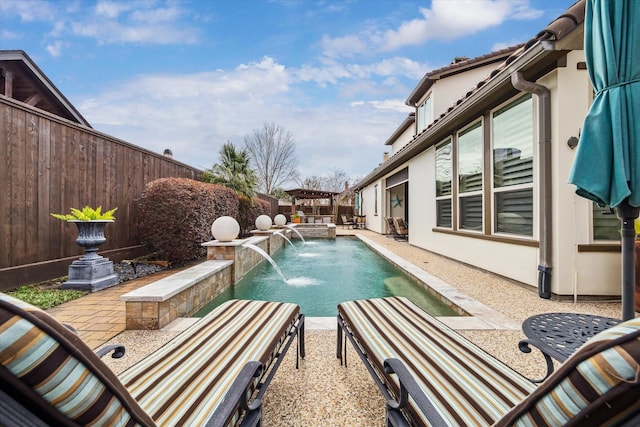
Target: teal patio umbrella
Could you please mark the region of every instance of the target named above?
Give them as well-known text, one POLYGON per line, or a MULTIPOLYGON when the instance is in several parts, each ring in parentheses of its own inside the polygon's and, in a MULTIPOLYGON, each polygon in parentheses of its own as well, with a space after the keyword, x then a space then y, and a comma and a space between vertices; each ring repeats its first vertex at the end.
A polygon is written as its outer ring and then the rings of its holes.
POLYGON ((608 205, 616 209, 621 222, 622 270, 622 319, 626 320, 634 317, 634 263, 635 241, 634 219, 638 217, 640 202, 640 1, 630 1, 586 0, 584 27, 585 35, 584 48, 590 78, 596 92, 593 103, 585 119, 576 155, 568 181, 577 186, 576 193, 603 205, 608 205))

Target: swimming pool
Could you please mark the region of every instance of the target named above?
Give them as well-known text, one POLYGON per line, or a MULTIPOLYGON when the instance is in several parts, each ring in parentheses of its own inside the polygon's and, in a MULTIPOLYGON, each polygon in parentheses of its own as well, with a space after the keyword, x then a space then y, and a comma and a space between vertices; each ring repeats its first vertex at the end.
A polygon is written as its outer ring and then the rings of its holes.
POLYGON ((263 262, 193 316, 202 316, 229 299, 244 299, 289 302, 299 304, 303 313, 310 317, 321 317, 336 316, 339 302, 360 299, 391 296, 406 296, 434 316, 460 316, 459 312, 424 289, 392 264, 369 248, 357 238, 340 238, 333 240, 320 239, 305 242, 297 241, 292 245, 287 244, 272 257, 285 277, 286 283, 270 262, 263 262))

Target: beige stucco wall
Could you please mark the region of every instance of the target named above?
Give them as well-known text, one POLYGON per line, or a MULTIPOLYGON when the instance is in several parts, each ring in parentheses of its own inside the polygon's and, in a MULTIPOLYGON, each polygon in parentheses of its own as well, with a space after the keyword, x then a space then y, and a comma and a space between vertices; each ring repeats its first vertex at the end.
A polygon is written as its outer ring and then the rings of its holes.
MULTIPOLYGON (((592 98, 587 70, 578 70, 577 65, 585 60, 582 50, 568 53, 566 64, 536 82, 547 86, 551 92, 552 112, 551 134, 552 168, 552 293, 569 298, 575 294, 589 296, 611 296, 620 294, 620 254, 616 252, 578 252, 578 245, 592 244, 591 202, 576 195, 574 186, 567 183, 575 153, 567 144, 570 137, 578 137, 592 98)), ((536 289, 538 279, 539 251, 538 247, 434 231, 436 220, 435 197, 435 148, 430 148, 387 175, 389 176, 405 166, 409 166, 409 196, 410 244, 420 247, 515 280, 536 289)), ((537 148, 534 155, 534 235, 532 240, 537 242, 540 236, 539 223, 539 158, 537 148)), ((368 228, 377 231, 382 229, 382 217, 368 217, 368 228)), ((373 202, 373 185, 364 190, 370 206, 373 202)), ((438 91, 446 92, 445 80, 438 82, 438 91)), ((383 202, 383 192, 379 197, 379 214, 383 202)), ((539 138, 535 125, 536 133, 533 137, 537 147, 539 138)), ((538 100, 534 95, 534 111, 537 112, 538 100)), ((468 80, 479 80, 477 75, 468 80)), ((378 180, 378 191, 382 188, 378 180)), ((456 86, 463 80, 457 79, 456 86)))
POLYGON ((415 123, 406 129, 405 129, 403 133, 395 140, 391 146, 391 152, 388 154, 392 155, 399 151, 403 147, 409 143, 413 138, 415 134, 415 123))

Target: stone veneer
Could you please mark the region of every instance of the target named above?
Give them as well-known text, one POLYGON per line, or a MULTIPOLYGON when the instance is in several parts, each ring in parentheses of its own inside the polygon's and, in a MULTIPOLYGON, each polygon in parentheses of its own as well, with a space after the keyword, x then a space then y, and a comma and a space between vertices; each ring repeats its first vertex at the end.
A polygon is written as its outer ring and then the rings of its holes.
POLYGON ((205 262, 188 269, 184 270, 123 295, 121 299, 125 301, 126 311, 126 329, 141 329, 150 330, 162 328, 177 318, 191 316, 220 294, 232 284, 233 264, 228 262, 218 262, 210 263, 205 262))
POLYGON ((202 244, 207 250, 207 261, 159 280, 122 296, 126 306, 126 329, 160 329, 179 317, 188 317, 192 315, 230 286, 236 283, 264 259, 262 255, 250 248, 243 246, 244 243, 250 243, 258 247, 270 255, 282 248, 287 241, 270 230, 263 232, 255 233, 254 237, 226 242, 211 241, 202 244))
MULTIPOLYGON (((335 239, 336 237, 336 228, 335 224, 331 223, 327 224, 312 224, 303 223, 299 224, 294 224, 295 229, 304 237, 316 238, 335 239)), ((299 237, 296 232, 291 235, 296 238, 299 237)))

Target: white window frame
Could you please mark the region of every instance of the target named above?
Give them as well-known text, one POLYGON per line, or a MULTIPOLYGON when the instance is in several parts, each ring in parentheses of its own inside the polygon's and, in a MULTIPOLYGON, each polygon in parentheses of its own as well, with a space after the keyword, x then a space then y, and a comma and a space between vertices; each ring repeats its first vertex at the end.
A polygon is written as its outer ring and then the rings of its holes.
POLYGON ((484 137, 484 127, 483 118, 472 121, 472 122, 457 132, 456 145, 457 161, 456 174, 455 178, 457 183, 457 218, 456 218, 458 229, 467 232, 472 232, 483 233, 485 225, 484 220, 486 208, 486 202, 484 199, 484 184, 485 180, 484 173, 484 156, 483 156, 485 144, 484 137), (461 145, 461 139, 467 134, 478 129, 481 136, 481 148, 479 153, 480 167, 480 188, 475 190, 467 191, 462 192, 461 177, 462 168, 459 163, 464 160, 460 153, 461 145), (463 226, 463 201, 472 198, 480 197, 481 206, 480 225, 478 229, 471 228, 463 226))
POLYGON ((536 127, 535 106, 535 102, 532 96, 529 94, 515 97, 495 108, 490 111, 490 124, 491 134, 489 144, 491 156, 491 209, 493 213, 491 222, 492 234, 507 235, 533 239, 536 234, 536 195, 535 186, 537 173, 536 166, 537 154, 535 148, 536 127), (494 121, 495 115, 498 111, 503 110, 510 105, 514 107, 518 106, 527 101, 531 104, 531 178, 530 182, 502 186, 496 188, 495 175, 495 159, 494 140, 495 130, 494 121), (518 227, 522 227, 521 221, 514 217, 513 231, 498 230, 498 216, 497 197, 501 194, 515 193, 523 191, 531 191, 531 220, 530 233, 517 232, 518 227))
POLYGON ((449 137, 437 145, 435 150, 436 160, 436 164, 435 169, 436 173, 436 177, 435 181, 437 186, 437 179, 438 169, 437 156, 438 150, 447 145, 450 145, 450 154, 449 165, 450 171, 451 187, 448 194, 438 196, 437 187, 435 192, 436 196, 436 201, 435 205, 436 209, 436 227, 447 229, 452 229, 456 220, 453 216, 453 185, 456 178, 453 174, 453 157, 454 147, 453 138, 449 137), (438 224, 438 220, 440 217, 440 213, 438 209, 438 203, 441 201, 446 201, 449 200, 451 213, 450 222, 449 226, 438 224))
POLYGON ((432 94, 429 94, 426 98, 417 108, 416 117, 417 133, 419 133, 428 127, 432 123, 433 119, 433 109, 432 94), (430 109, 426 109, 427 104, 429 104, 430 109))

